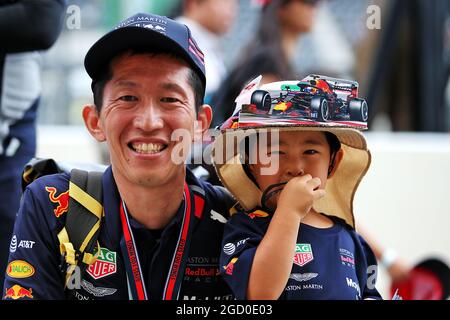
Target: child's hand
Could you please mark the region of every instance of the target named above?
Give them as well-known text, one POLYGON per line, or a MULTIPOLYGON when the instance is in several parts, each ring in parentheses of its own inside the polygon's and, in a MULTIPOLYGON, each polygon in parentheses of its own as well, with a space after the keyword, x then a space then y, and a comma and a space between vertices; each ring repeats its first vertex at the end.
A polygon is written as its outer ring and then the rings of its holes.
POLYGON ((279 196, 277 207, 287 211, 295 211, 299 216, 301 220, 308 214, 315 200, 319 199, 325 195, 325 190, 319 188, 321 184, 321 180, 318 178, 314 178, 309 174, 296 177, 290 180, 285 186, 279 196))

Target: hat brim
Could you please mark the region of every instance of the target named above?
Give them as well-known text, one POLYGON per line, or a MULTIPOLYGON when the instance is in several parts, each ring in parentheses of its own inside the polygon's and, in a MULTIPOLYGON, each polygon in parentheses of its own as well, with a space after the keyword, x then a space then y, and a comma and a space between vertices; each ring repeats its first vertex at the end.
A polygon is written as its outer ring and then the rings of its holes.
POLYGON ((89 50, 86 55, 84 60, 85 68, 90 77, 95 81, 101 74, 114 57, 123 52, 129 49, 149 50, 159 52, 169 52, 180 56, 197 72, 204 84, 207 82, 203 73, 196 64, 192 62, 192 59, 182 46, 175 41, 159 32, 146 28, 129 26, 131 27, 116 29, 108 33, 98 40, 89 50))
POLYGON ((351 128, 310 126, 287 126, 277 127, 270 127, 230 130, 224 130, 215 140, 212 152, 212 160, 219 178, 223 184, 234 196, 240 203, 245 210, 251 210, 261 205, 260 200, 263 193, 248 176, 244 170, 239 145, 244 138, 259 131, 278 129, 282 131, 326 131, 336 135, 340 142, 344 153, 342 160, 332 177, 327 180, 326 189, 326 195, 315 203, 313 207, 316 211, 342 218, 351 226, 355 226, 353 210, 353 200, 357 189, 362 179, 366 173, 371 163, 371 156, 364 137, 359 131, 351 128))

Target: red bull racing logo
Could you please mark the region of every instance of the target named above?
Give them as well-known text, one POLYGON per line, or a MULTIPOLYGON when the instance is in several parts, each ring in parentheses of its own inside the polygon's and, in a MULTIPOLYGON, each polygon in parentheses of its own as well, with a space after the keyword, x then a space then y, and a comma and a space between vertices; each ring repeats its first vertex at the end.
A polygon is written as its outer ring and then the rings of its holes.
POLYGON ((311 245, 309 244, 296 244, 296 249, 293 261, 296 264, 300 266, 304 266, 306 264, 310 262, 314 259, 311 245))
POLYGON ((62 193, 57 196, 55 196, 57 191, 55 187, 48 187, 46 186, 45 188, 48 193, 49 191, 49 197, 50 201, 57 204, 57 206, 54 210, 54 215, 58 218, 63 214, 68 211, 69 199, 69 191, 67 190, 66 192, 62 193))
POLYGON ((8 289, 7 287, 5 297, 5 299, 9 298, 15 300, 20 299, 26 297, 32 299, 33 297, 32 292, 32 288, 26 289, 18 285, 15 285, 8 289))

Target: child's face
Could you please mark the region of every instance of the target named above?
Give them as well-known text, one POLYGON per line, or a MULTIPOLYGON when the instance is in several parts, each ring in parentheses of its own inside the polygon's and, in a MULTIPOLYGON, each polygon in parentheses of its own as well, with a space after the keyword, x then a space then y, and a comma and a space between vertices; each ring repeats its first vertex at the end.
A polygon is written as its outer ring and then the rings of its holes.
MULTIPOLYGON (((282 182, 287 182, 294 177, 309 174, 313 177, 319 177, 321 181, 320 189, 325 189, 330 161, 330 147, 323 132, 305 131, 287 131, 279 133, 279 142, 272 142, 272 151, 270 145, 266 146, 260 146, 251 148, 250 153, 257 160, 257 164, 250 164, 250 169, 260 189, 263 191, 271 185, 282 182), (274 161, 278 162, 278 171, 274 174, 266 175, 262 174, 262 168, 276 165, 274 161), (267 157, 271 157, 271 164, 262 164, 259 156, 254 153, 267 157)), ((276 206, 279 194, 268 201, 268 205, 276 206)))

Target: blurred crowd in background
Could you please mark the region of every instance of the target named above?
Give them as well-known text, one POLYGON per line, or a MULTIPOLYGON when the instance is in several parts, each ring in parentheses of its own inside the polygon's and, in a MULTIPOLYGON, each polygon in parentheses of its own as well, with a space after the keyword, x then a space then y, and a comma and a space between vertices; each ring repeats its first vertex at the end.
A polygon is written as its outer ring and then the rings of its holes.
MULTIPOLYGON (((291 75, 299 80, 312 72, 357 80, 360 84, 360 95, 366 98, 370 107, 370 130, 399 131, 430 131, 445 132, 450 130, 450 85, 449 81, 450 59, 450 3, 445 0, 326 0, 318 2, 311 30, 300 34, 297 38, 295 49, 290 53, 291 75)), ((58 41, 43 57, 43 92, 38 120, 39 124, 81 124, 80 110, 85 103, 91 102, 90 82, 83 66, 83 58, 88 48, 100 35, 126 16, 139 11, 150 12, 175 18, 182 14, 181 0, 158 1, 154 0, 68 0, 65 25, 58 41)), ((222 29, 212 31, 213 36, 212 52, 223 60, 223 66, 215 66, 217 76, 208 76, 208 98, 228 84, 219 82, 240 62, 244 52, 250 52, 257 35, 264 0, 218 1, 218 3, 235 2, 235 9, 228 9, 222 3, 222 29), (228 16, 223 15, 228 10, 228 16)), ((280 23, 276 21, 265 19, 266 28, 280 23)))

